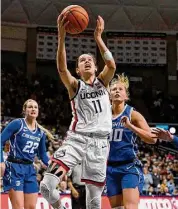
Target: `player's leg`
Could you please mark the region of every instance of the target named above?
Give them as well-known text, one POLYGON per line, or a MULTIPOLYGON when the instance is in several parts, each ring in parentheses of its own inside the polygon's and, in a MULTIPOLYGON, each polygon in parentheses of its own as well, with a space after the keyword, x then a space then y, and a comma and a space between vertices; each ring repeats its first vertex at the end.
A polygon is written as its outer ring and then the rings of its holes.
POLYGON ((86 182, 86 209, 100 209, 101 207, 101 196, 104 188, 106 177, 106 167, 109 148, 108 144, 107 139, 100 139, 102 138, 97 139, 91 138, 87 141, 89 141, 88 150, 87 148, 86 156, 82 164, 82 181, 86 182))
POLYGON ((139 199, 139 195, 140 197, 138 187, 134 188, 126 189, 123 189, 123 196, 124 208, 127 209, 138 209, 139 199))
POLYGON ((68 170, 73 168, 76 164, 82 160, 82 156, 84 155, 84 150, 82 146, 86 144, 81 140, 83 140, 82 136, 70 133, 69 134, 67 138, 67 139, 63 144, 54 154, 53 159, 52 157, 52 162, 49 166, 47 171, 44 176, 43 180, 41 181, 40 186, 41 193, 46 200, 52 205, 54 209, 63 209, 61 202, 59 193, 57 189, 56 188, 68 170), (80 142, 82 141, 83 143, 80 142))
POLYGON ((123 196, 122 194, 118 195, 108 197, 109 199, 110 204, 112 209, 124 209, 123 196))
POLYGON ((58 164, 57 164, 54 162, 52 162, 49 166, 49 167, 46 173, 45 174, 43 179, 40 184, 40 190, 43 197, 52 205, 54 209, 63 209, 61 202, 61 201, 60 197, 59 192, 56 188, 59 183, 66 173, 66 172, 65 168, 64 168, 58 164))
POLYGON ((23 186, 24 194, 24 209, 36 209, 37 200, 38 196, 39 188, 36 177, 36 173, 35 169, 33 165, 28 165, 30 166, 26 166, 26 170, 24 182, 24 188, 23 186))
POLYGON ((25 193, 24 196, 24 209, 36 209, 36 206, 38 197, 38 193, 30 193, 32 194, 25 193))
POLYGON ((9 190, 9 196, 12 206, 13 209, 23 209, 24 207, 24 195, 23 191, 15 191, 14 189, 10 189, 12 190, 9 190))
POLYGON ((97 186, 93 184, 86 184, 86 209, 101 209, 101 198, 104 187, 105 186, 97 186))
POLYGON ((122 179, 122 187, 123 201, 125 209, 138 209, 139 202, 140 196, 140 194, 142 190, 144 180, 143 179, 143 175, 141 169, 141 168, 134 166, 132 168, 128 170, 128 174, 125 174, 123 178, 122 179))
POLYGON ((24 170, 25 170, 23 165, 6 161, 6 166, 5 173, 3 177, 3 184, 5 193, 7 190, 9 195, 9 196, 12 206, 13 209, 23 209, 24 207, 24 193, 23 189, 24 183, 24 177, 25 175, 24 170))
POLYGON ((108 166, 107 169, 106 185, 107 187, 107 195, 109 199, 110 204, 112 209, 124 209, 123 198, 122 194, 121 179, 122 178, 121 174, 119 174, 117 167, 108 166))

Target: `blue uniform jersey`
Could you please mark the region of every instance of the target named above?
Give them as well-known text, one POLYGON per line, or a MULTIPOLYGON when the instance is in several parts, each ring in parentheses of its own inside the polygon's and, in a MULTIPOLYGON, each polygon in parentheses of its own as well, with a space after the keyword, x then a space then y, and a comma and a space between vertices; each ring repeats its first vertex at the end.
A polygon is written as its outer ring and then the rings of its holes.
POLYGON ((35 130, 33 131, 29 130, 28 126, 26 123, 24 118, 19 118, 21 119, 16 119, 9 123, 2 132, 1 137, 1 162, 3 162, 4 161, 3 156, 3 148, 5 144, 5 143, 8 139, 10 143, 10 149, 9 156, 13 157, 14 158, 26 160, 33 162, 36 155, 38 155, 42 161, 45 165, 48 165, 48 157, 46 153, 46 136, 43 130, 42 130, 37 126, 35 130))
POLYGON ((132 159, 136 158, 137 152, 137 146, 135 142, 136 140, 136 134, 134 133, 130 130, 120 125, 121 117, 126 116, 131 120, 131 112, 133 111, 133 107, 130 106, 126 104, 124 109, 122 113, 121 113, 115 118, 113 118, 112 123, 112 131, 109 137, 110 145, 110 151, 108 161, 116 162, 121 161, 125 161, 134 160, 132 159))

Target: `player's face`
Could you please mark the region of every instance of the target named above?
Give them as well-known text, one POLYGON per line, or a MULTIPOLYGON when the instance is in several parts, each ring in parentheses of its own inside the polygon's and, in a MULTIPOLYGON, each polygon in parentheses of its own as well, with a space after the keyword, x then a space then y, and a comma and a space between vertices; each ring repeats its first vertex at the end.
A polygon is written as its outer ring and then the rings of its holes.
POLYGON ((38 116, 39 111, 38 106, 38 104, 34 101, 29 101, 26 106, 25 112, 25 116, 28 117, 33 118, 37 118, 38 116))
POLYGON ((115 83, 117 84, 113 84, 110 89, 111 97, 112 102, 123 102, 127 100, 128 98, 126 90, 124 84, 120 83, 115 83))
POLYGON ((91 75, 95 74, 96 70, 96 68, 93 57, 90 55, 88 54, 84 54, 80 56, 78 60, 78 64, 77 73, 82 77, 87 74, 91 74, 91 75))

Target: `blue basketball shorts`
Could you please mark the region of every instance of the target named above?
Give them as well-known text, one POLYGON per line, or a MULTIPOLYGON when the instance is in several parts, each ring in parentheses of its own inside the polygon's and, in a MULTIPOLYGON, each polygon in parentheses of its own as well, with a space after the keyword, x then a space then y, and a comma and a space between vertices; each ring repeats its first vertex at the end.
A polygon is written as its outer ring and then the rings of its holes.
POLYGON ((144 180, 143 174, 142 167, 134 164, 135 163, 129 163, 129 164, 117 166, 118 167, 112 166, 108 166, 107 169, 107 176, 106 180, 107 192, 108 197, 114 196, 117 195, 122 194, 122 190, 125 189, 130 188, 134 188, 138 187, 139 192, 141 193, 143 188, 144 180))
POLYGON ((33 165, 34 164, 22 164, 14 163, 6 161, 6 163, 5 161, 6 167, 3 179, 3 188, 5 192, 11 190, 9 189, 13 189, 16 191, 22 191, 25 193, 38 193, 39 189, 36 177, 36 171, 33 165))

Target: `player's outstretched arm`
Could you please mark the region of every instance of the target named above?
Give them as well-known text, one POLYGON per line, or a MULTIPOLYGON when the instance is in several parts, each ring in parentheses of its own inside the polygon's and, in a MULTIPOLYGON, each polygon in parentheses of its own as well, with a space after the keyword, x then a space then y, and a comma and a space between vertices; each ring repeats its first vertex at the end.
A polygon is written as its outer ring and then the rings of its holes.
POLYGON ((12 121, 5 127, 6 128, 2 131, 1 138, 1 159, 0 159, 2 163, 4 161, 3 154, 3 149, 6 141, 10 139, 11 136, 19 131, 21 126, 21 122, 20 119, 16 119, 12 121))
POLYGON ((158 138, 163 140, 164 141, 173 142, 177 148, 178 146, 178 137, 174 135, 173 135, 168 131, 161 129, 157 128, 153 128, 152 131, 152 133, 156 134, 158 138))
POLYGON ((65 27, 67 26, 68 22, 66 22, 66 14, 65 16, 61 14, 61 16, 60 14, 57 21, 58 29, 58 42, 57 57, 56 57, 58 73, 59 73, 61 79, 65 86, 68 90, 69 94, 72 96, 74 90, 74 95, 75 93, 75 89, 77 88, 78 82, 76 78, 72 76, 70 72, 68 71, 67 66, 66 54, 65 43, 66 32, 65 27))
POLYGON ((146 143, 151 144, 155 144, 157 141, 157 135, 152 133, 150 128, 145 119, 140 113, 136 111, 132 111, 131 117, 131 121, 130 122, 129 118, 124 116, 121 120, 121 124, 127 128, 128 128, 134 132, 136 134, 146 143))
POLYGON ((95 40, 97 44, 101 54, 105 63, 105 66, 103 70, 98 77, 102 80, 106 87, 112 79, 114 75, 116 69, 116 65, 111 53, 109 50, 106 46, 102 38, 102 34, 104 30, 104 21, 102 17, 100 16, 98 16, 96 28, 94 34, 95 40))

